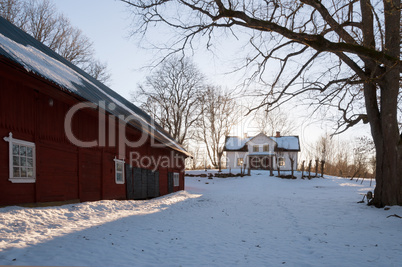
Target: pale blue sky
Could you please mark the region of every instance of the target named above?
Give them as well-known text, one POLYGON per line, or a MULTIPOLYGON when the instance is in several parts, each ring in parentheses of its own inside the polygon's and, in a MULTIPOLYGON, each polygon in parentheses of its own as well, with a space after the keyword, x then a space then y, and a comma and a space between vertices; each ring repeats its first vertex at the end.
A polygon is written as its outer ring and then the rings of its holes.
MULTIPOLYGON (((112 82, 109 84, 112 89, 129 99, 130 94, 149 72, 149 69, 144 69, 145 66, 149 66, 154 60, 159 58, 154 50, 144 49, 139 48, 137 37, 130 37, 131 23, 130 12, 127 4, 117 0, 53 0, 59 11, 66 15, 74 26, 82 30, 85 35, 93 42, 96 53, 96 57, 102 61, 107 63, 112 76, 112 82)), ((222 61, 216 63, 213 59, 217 55, 207 54, 198 51, 193 57, 194 61, 201 70, 208 78, 214 84, 225 87, 233 87, 241 82, 238 80, 235 84, 233 77, 229 78, 223 74, 231 70, 227 65, 221 68, 215 64, 223 64, 222 61)), ((225 47, 219 52, 223 54, 231 51, 230 47, 225 47)), ((161 33, 154 30, 154 38, 158 38, 161 33)))
MULTIPOLYGON (((134 38, 129 36, 131 19, 127 5, 117 0, 53 0, 59 11, 66 15, 74 26, 80 28, 87 37, 93 42, 97 58, 108 64, 108 68, 112 75, 112 80, 109 85, 114 90, 131 101, 131 94, 136 88, 138 83, 141 83, 149 71, 141 68, 150 64, 155 57, 155 51, 148 50, 139 48, 138 43, 134 38)), ((234 67, 227 64, 231 52, 233 59, 233 54, 238 52, 233 46, 233 42, 226 40, 218 44, 222 56, 218 55, 206 54, 201 51, 196 51, 197 53, 192 57, 194 61, 213 84, 221 86, 224 88, 231 88, 240 83, 241 78, 234 75, 223 75, 234 67)), ((295 135, 300 135, 302 143, 311 142, 326 131, 331 133, 331 127, 321 123, 314 123, 300 119, 290 112, 294 116, 299 127, 295 135)), ((345 139, 352 134, 359 136, 364 128, 363 133, 368 134, 367 127, 359 127, 360 128, 343 135, 345 139)), ((242 135, 240 131, 233 134, 242 135)))
POLYGON ((130 99, 130 93, 143 78, 146 73, 140 70, 150 58, 145 50, 138 49, 135 40, 129 38, 129 28, 130 24, 129 17, 126 6, 121 1, 107 0, 53 0, 58 10, 66 15, 74 26, 82 30, 84 34, 93 42, 97 58, 108 64, 108 68, 112 75, 112 79, 110 87, 126 98, 130 99))

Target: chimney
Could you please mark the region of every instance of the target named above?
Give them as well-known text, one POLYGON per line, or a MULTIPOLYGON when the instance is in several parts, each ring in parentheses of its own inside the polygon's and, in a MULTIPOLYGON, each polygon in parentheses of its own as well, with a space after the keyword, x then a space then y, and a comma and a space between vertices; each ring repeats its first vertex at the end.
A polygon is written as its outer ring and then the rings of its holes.
POLYGON ((280 137, 281 136, 279 131, 276 131, 276 137, 280 137))

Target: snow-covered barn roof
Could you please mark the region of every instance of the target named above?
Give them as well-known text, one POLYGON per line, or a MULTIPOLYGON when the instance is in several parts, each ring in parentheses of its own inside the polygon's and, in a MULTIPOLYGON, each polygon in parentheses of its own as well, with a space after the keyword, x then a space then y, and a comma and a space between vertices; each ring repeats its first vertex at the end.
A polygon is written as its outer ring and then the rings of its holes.
MULTIPOLYGON (((300 151, 300 147, 299 138, 298 136, 282 136, 278 137, 268 136, 267 137, 273 140, 276 144, 275 151, 300 151)), ((239 137, 235 136, 227 136, 225 141, 225 145, 224 150, 227 151, 248 151, 247 146, 248 142, 254 138, 255 136, 244 138, 239 137)))
POLYGON ((126 118, 130 116, 134 119, 128 123, 141 131, 147 132, 157 140, 169 147, 190 156, 190 154, 180 145, 147 114, 139 108, 105 85, 91 76, 81 69, 62 57, 52 50, 0 16, 0 56, 5 57, 22 66, 26 71, 31 72, 57 85, 60 89, 79 96, 84 99, 97 105, 103 101, 105 107, 102 106, 106 111, 116 116, 122 115, 126 118))

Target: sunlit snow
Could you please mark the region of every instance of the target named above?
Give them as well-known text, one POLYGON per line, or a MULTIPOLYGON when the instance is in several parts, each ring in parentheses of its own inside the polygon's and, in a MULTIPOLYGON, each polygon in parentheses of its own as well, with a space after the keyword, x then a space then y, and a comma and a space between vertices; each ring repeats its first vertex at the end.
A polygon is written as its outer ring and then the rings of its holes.
POLYGON ((27 71, 31 72, 31 71, 47 79, 56 83, 66 89, 72 91, 76 91, 74 83, 81 84, 82 77, 68 66, 57 60, 47 55, 41 51, 31 46, 25 46, 14 41, 6 37, 0 33, 0 47, 15 58, 27 71))
MULTIPOLYGON (((33 208, 7 207, 0 209, 0 265, 53 265, 84 266, 398 266, 402 260, 402 220, 395 215, 402 216, 402 207, 378 209, 359 202, 368 190, 374 189, 369 180, 359 181, 335 177, 303 179, 289 180, 269 176, 269 171, 252 171, 251 177, 219 178, 186 177, 186 190, 154 199, 141 201, 123 201, 107 200, 66 205, 58 207, 33 208)), ((203 171, 196 171, 192 173, 206 173, 203 171)))

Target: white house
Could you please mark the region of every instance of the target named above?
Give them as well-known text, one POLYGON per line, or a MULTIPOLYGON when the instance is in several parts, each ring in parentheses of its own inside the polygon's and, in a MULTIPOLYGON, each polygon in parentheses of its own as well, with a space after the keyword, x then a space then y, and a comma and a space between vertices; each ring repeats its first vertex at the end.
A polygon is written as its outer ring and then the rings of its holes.
POLYGON ((300 145, 298 136, 281 136, 278 131, 275 136, 268 136, 262 133, 255 136, 242 138, 234 136, 226 136, 224 151, 226 151, 226 167, 234 169, 244 167, 254 169, 269 169, 272 167, 275 171, 279 165, 280 170, 291 170, 292 159, 293 161, 293 167, 295 171, 298 163, 298 152, 300 152, 300 145))

